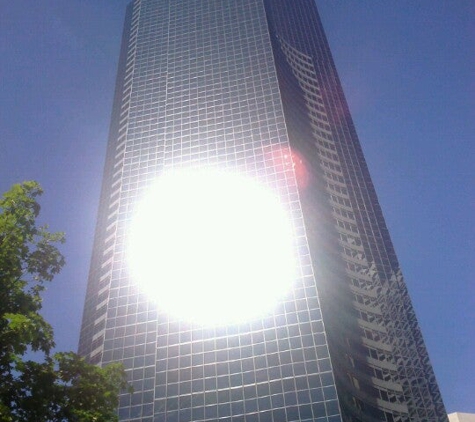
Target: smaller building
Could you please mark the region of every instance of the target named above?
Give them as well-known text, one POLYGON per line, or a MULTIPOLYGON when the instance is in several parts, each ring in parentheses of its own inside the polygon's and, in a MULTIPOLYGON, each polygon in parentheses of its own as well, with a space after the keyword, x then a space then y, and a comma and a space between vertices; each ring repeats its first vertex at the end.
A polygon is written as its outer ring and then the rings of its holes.
POLYGON ((464 413, 456 412, 448 415, 449 421, 452 422, 475 422, 475 414, 471 413, 464 413))

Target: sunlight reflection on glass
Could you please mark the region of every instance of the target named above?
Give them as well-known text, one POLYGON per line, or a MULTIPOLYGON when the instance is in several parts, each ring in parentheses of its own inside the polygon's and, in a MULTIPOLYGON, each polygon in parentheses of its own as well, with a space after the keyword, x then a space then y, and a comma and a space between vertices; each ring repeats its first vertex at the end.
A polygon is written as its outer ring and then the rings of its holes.
POLYGON ((233 173, 207 169, 174 171, 161 176, 139 205, 131 227, 129 246, 129 257, 132 274, 143 291, 163 309, 176 317, 207 325, 220 325, 245 321, 268 312, 290 287, 295 278, 295 269, 292 228, 288 217, 276 195, 252 179, 233 173))

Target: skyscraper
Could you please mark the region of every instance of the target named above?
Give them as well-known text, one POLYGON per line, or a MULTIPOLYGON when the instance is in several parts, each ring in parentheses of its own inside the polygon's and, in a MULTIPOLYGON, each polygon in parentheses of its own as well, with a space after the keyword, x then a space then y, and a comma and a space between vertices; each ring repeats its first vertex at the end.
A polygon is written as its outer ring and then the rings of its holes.
POLYGON ((135 0, 127 8, 97 227, 82 326, 79 351, 93 363, 125 362, 135 393, 121 395, 119 413, 121 421, 332 421, 447 421, 445 410, 342 90, 314 0, 135 0), (220 281, 233 280, 220 297, 218 309, 251 307, 275 292, 272 283, 254 301, 253 274, 245 257, 264 263, 258 278, 280 278, 282 254, 265 250, 241 221, 241 215, 255 215, 259 225, 267 225, 267 216, 256 203, 244 204, 243 211, 226 219, 219 218, 241 204, 233 202, 236 178, 251 180, 275 197, 286 216, 290 216, 292 282, 263 313, 226 321, 215 314, 213 320, 192 319, 196 308, 213 306, 212 291, 202 291, 198 275, 215 276, 220 281), (196 183, 188 182, 199 194, 180 202, 174 196, 184 197, 183 183, 167 195, 159 189, 159 206, 153 209, 163 231, 150 230, 146 255, 166 302, 153 300, 130 267, 129 250, 132 227, 155 181, 188 175, 212 188, 212 198, 196 183), (161 269, 170 267, 185 278, 196 278, 196 284, 172 292, 192 310, 186 317, 170 311, 167 304, 173 299, 163 286, 176 284, 179 278, 161 269), (211 252, 188 231, 203 224, 202 238, 217 218, 223 234, 211 237, 211 252), (165 225, 170 225, 177 241, 168 247, 161 243, 165 225), (249 248, 224 246, 223 240, 244 242, 249 237, 249 248), (202 260, 220 270, 201 269, 202 260), (213 209, 205 208, 204 199, 214 199, 213 209), (183 224, 172 222, 174 210, 183 224), (213 175, 225 184, 213 184, 213 175))

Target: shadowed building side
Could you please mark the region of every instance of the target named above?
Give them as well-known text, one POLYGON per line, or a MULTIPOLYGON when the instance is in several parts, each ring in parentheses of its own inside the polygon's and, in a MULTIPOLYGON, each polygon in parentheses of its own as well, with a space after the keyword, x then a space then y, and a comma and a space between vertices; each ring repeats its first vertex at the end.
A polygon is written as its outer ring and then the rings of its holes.
POLYGON ((344 420, 431 421, 447 420, 444 407, 422 337, 354 127, 315 5, 309 0, 266 1, 290 144, 303 158, 309 170, 311 182, 300 192, 322 306, 344 420))

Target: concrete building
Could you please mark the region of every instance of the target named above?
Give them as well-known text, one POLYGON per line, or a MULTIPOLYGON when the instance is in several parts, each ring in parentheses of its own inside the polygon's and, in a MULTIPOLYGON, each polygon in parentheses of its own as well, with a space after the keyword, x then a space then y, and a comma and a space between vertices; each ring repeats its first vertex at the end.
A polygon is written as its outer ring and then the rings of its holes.
POLYGON ((464 413, 458 412, 448 414, 449 422, 475 422, 475 414, 464 413))

